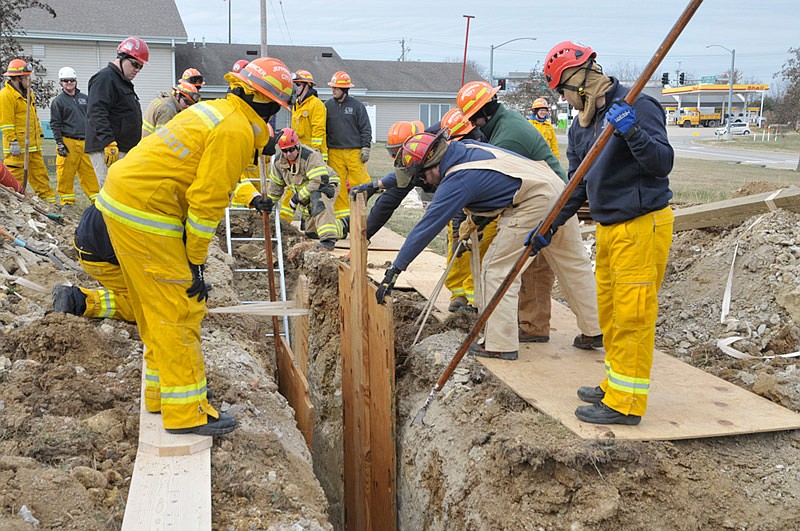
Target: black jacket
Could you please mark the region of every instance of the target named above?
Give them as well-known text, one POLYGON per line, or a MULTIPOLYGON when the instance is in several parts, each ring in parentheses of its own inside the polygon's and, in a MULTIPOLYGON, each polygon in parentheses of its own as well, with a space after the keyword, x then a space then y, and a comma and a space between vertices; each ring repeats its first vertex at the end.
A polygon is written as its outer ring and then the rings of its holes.
POLYGON ((51 115, 50 125, 53 131, 54 138, 56 142, 62 142, 62 137, 66 137, 81 140, 85 138, 88 99, 87 95, 76 89, 76 93, 72 96, 63 91, 54 98, 50 105, 51 115))
POLYGON ((109 63, 106 67, 95 73, 90 79, 88 85, 88 104, 85 151, 89 153, 103 150, 110 143, 116 141, 120 152, 127 152, 141 140, 142 126, 142 113, 140 104, 132 83, 124 77, 119 68, 113 63, 109 63))
MULTIPOLYGON (((554 223, 556 227, 568 219, 588 199, 592 217, 596 222, 606 225, 627 221, 667 207, 672 196, 668 176, 673 167, 674 153, 667 135, 664 111, 658 101, 648 95, 639 95, 633 105, 636 117, 635 125, 624 135, 613 135, 571 196, 554 223)), ((623 99, 629 91, 612 77, 613 85, 606 93, 606 105, 598 111, 589 127, 581 127, 578 115, 574 119, 568 133, 568 146, 569 176, 571 177, 596 141, 606 124, 605 115, 615 99, 623 99)))

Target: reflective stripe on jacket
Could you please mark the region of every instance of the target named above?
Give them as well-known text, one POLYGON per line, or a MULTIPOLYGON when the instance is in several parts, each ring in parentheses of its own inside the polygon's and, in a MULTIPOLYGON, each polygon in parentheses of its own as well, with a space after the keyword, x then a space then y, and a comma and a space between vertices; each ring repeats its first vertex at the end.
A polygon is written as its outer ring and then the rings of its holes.
POLYGON ((327 152, 326 125, 327 111, 324 103, 314 93, 306 98, 302 102, 296 103, 292 111, 291 127, 297 133, 300 143, 304 144, 320 152, 325 156, 327 152))
MULTIPOLYGON (((3 153, 6 158, 10 155, 9 142, 18 141, 20 148, 24 153, 25 143, 27 104, 26 98, 7 81, 5 85, 0 91, 0 132, 3 138, 3 153)), ((41 150, 43 134, 36 110, 35 103, 35 96, 31 92, 31 106, 29 120, 30 124, 29 135, 29 151, 32 152, 41 150)))
POLYGON ((248 104, 233 94, 228 94, 226 99, 212 100, 195 104, 142 141, 138 147, 109 168, 109 175, 97 200, 97 206, 103 213, 119 222, 145 232, 180 238, 186 232, 186 250, 189 261, 194 264, 205 263, 208 246, 231 195, 246 167, 251 163, 254 150, 263 148, 268 138, 267 125, 248 104))
POLYGON ((290 164, 283 155, 274 158, 269 170, 268 195, 274 202, 280 200, 285 188, 289 188, 293 194, 298 195, 301 203, 307 203, 311 193, 328 184, 338 185, 340 181, 337 173, 329 166, 323 162, 321 153, 300 144, 301 151, 294 164, 290 164))

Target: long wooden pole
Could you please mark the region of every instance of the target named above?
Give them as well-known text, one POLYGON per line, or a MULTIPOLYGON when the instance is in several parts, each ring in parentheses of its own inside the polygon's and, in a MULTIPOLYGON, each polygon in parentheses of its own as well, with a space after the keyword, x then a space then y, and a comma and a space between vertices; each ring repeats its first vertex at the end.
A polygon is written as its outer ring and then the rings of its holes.
MULTIPOLYGON (((276 301, 276 289, 275 285, 271 230, 269 212, 262 210, 262 219, 267 267, 268 271, 269 293, 269 298, 270 302, 276 301)), ((259 155, 259 164, 261 193, 266 195, 267 191, 266 174, 267 176, 266 159, 264 155, 259 155)), ((272 316, 273 325, 274 341, 277 357, 279 354, 279 335, 280 331, 279 320, 277 316, 272 316)), ((279 218, 276 218, 276 223, 280 222, 279 218)))
POLYGON ((29 174, 29 162, 30 132, 30 119, 32 99, 31 93, 32 91, 32 80, 31 78, 26 93, 26 116, 25 129, 24 150, 25 148, 23 163, 23 189, 22 193, 25 194, 26 192, 29 174))
MULTIPOLYGON (((531 246, 524 248, 511 270, 488 303, 457 352, 438 380, 415 419, 418 424, 422 422, 428 406, 450 377, 489 318, 524 266, 529 257, 531 246)), ((632 105, 701 4, 703 0, 691 0, 662 43, 656 51, 648 64, 625 98, 626 103, 632 105)), ((603 149, 614 131, 613 125, 607 124, 598 138, 541 224, 536 234, 544 236, 578 185, 603 149)))

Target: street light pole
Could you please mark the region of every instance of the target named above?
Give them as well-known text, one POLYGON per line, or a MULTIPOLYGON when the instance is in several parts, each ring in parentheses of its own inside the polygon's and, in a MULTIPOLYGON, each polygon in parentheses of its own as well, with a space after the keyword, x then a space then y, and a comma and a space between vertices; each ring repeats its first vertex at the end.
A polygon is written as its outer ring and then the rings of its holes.
POLYGON ((533 41, 538 40, 534 37, 522 37, 509 40, 498 45, 490 45, 489 71, 490 85, 494 86, 495 80, 494 75, 493 64, 493 60, 494 50, 512 42, 523 40, 529 40, 533 41))
POLYGON ((714 47, 718 47, 728 51, 731 55, 731 64, 729 78, 728 110, 728 115, 726 121, 726 134, 729 138, 732 118, 732 104, 734 80, 735 64, 735 49, 729 49, 721 45, 716 44, 706 45, 706 48, 714 47))

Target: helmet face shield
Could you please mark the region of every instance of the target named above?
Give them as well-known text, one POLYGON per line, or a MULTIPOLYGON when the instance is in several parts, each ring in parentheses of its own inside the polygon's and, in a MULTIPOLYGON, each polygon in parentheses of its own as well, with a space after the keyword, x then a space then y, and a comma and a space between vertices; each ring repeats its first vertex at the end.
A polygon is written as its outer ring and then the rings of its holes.
POLYGON ((411 183, 412 179, 418 176, 421 172, 422 166, 418 162, 414 162, 407 166, 403 166, 402 147, 397 149, 394 162, 394 171, 399 189, 400 188, 406 188, 411 183))

